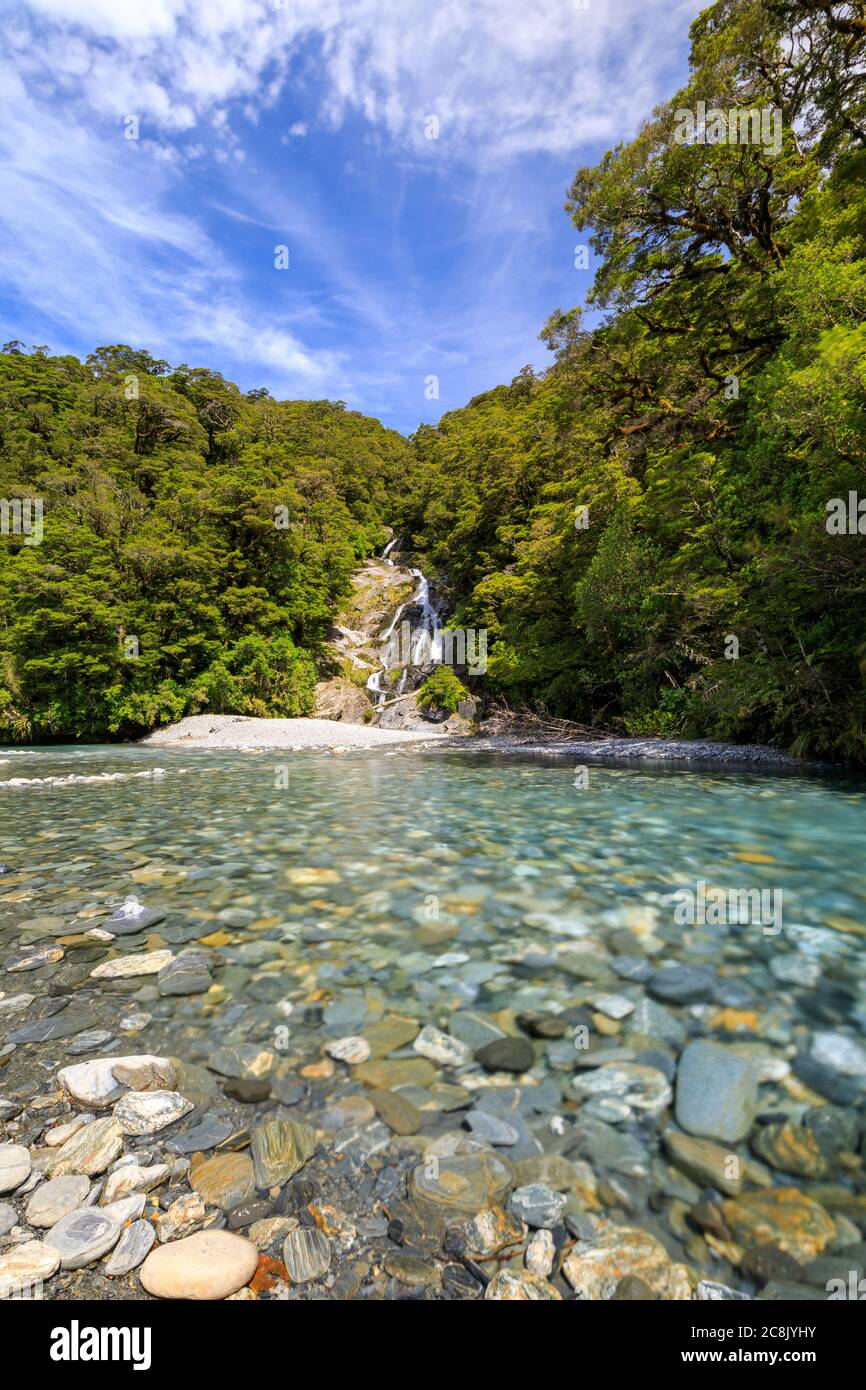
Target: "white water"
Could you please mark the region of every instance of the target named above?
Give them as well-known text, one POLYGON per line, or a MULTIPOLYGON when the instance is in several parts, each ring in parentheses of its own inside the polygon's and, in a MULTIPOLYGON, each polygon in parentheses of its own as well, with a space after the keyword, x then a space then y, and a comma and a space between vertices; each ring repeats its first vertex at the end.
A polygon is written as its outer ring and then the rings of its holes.
MULTIPOLYGON (((431 663, 442 663, 442 621, 438 610, 431 601, 428 581, 421 570, 413 568, 409 572, 417 582, 417 586, 411 598, 398 607, 390 623, 381 636, 380 643, 383 648, 393 636, 405 610, 416 607, 421 609, 420 622, 410 630, 409 666, 422 666, 431 663)), ((367 688, 375 698, 376 705, 382 705, 387 698, 387 692, 382 689, 381 682, 385 668, 370 675, 366 684, 367 688)), ((397 688, 397 694, 403 694, 409 677, 408 667, 404 666, 397 688)), ((396 538, 389 542, 380 558, 391 565, 395 564, 387 556, 397 542, 396 538)))

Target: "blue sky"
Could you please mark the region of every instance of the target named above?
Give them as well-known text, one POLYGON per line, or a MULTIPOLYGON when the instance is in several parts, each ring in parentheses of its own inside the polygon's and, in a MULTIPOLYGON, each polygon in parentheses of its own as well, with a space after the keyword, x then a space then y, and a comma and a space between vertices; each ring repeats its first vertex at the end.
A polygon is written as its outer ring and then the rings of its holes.
POLYGON ((686 72, 687 26, 702 5, 684 0, 339 0, 35 0, 7 5, 1 61, 0 333, 83 357, 97 345, 124 341, 176 363, 214 367, 245 389, 265 385, 275 396, 341 399, 407 432, 515 374, 527 361, 542 367, 550 358, 536 336, 552 309, 580 303, 593 272, 574 269, 575 231, 561 207, 574 170, 635 130, 654 103, 671 94, 686 72), (275 268, 275 247, 288 247, 289 269, 275 268))

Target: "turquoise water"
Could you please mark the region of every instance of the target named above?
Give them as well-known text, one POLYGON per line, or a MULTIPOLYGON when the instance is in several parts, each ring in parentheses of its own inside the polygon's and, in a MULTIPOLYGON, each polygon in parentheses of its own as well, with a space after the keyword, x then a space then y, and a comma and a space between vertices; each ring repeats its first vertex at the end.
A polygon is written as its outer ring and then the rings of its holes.
MULTIPOLYGON (((217 931, 221 959, 229 964, 224 1001, 205 1018, 201 1000, 160 1000, 149 978, 123 984, 155 1005, 148 1041, 156 1043, 177 1011, 211 1031, 234 1002, 265 1019, 274 1003, 307 997, 317 989, 331 1000, 350 995, 361 1011, 364 993, 425 1016, 481 1000, 485 1008, 563 1007, 576 996, 575 976, 558 963, 576 944, 612 954, 649 951, 659 962, 702 955, 723 972, 749 976, 758 995, 771 986, 791 1027, 801 1007, 767 972, 767 961, 779 953, 800 952, 832 974, 846 964, 862 987, 866 891, 861 870, 865 795, 861 788, 787 777, 590 769, 588 788, 577 787, 571 763, 458 753, 238 753, 109 747, 15 752, 0 763, 0 859, 9 869, 0 879, 0 945, 11 948, 46 935, 25 923, 46 915, 63 918, 71 935, 84 931, 131 895, 168 913, 164 927, 108 945, 84 943, 88 959, 192 941, 217 931), (755 922, 685 928, 676 924, 670 894, 701 882, 726 888, 782 891, 784 930, 771 938, 755 922), (71 778, 81 780, 10 785, 11 779, 71 778), (262 1001, 248 999, 246 989, 258 980, 262 1001)), ((35 991, 85 958, 71 946, 63 963, 13 977, 35 991)))

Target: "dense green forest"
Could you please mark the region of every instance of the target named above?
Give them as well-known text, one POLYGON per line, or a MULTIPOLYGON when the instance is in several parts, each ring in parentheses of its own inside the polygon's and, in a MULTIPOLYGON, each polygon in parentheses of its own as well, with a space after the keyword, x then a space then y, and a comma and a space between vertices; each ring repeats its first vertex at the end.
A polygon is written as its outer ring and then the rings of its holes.
POLYGON ((580 310, 555 311, 541 334, 557 358, 545 375, 530 370, 417 433, 418 484, 402 519, 427 563, 450 588, 458 623, 487 628, 490 657, 486 685, 514 701, 543 702, 556 714, 638 733, 675 733, 774 742, 798 752, 866 761, 866 534, 828 534, 827 502, 866 489, 866 7, 781 0, 720 0, 693 23, 690 83, 656 111, 634 139, 576 174, 566 205, 579 232, 587 231, 598 268, 589 302, 600 323, 588 330, 580 310), (677 143, 677 111, 707 108, 779 108, 778 144, 677 143))
POLYGON ((479 690, 617 730, 775 742, 796 752, 866 762, 866 514, 858 531, 857 501, 866 491, 866 6, 795 0, 720 0, 694 21, 689 81, 626 142, 575 175, 566 207, 598 267, 586 307, 553 312, 541 335, 555 359, 544 374, 529 369, 406 440, 336 402, 284 402, 239 390, 213 371, 171 366, 125 346, 98 349, 85 363, 8 343, 0 358, 0 498, 44 498, 44 543, 14 533, 0 538, 0 739, 127 736, 198 710, 295 715, 309 712, 322 639, 355 565, 384 541, 386 523, 399 527, 452 600, 453 623, 488 629, 489 666, 479 690), (683 136, 683 111, 698 112, 764 112, 749 128, 708 115, 683 136), (852 525, 833 526, 827 506, 854 493, 852 525))
POLYGON ((102 348, 83 363, 7 344, 0 358, 0 497, 40 497, 44 503, 42 544, 32 544, 22 528, 0 541, 0 737, 13 740, 134 735, 186 714, 206 711, 293 716, 310 713, 318 651, 354 567, 385 540, 384 522, 410 463, 411 447, 400 435, 334 402, 276 402, 260 391, 244 395, 215 372, 169 365, 124 346, 102 348))

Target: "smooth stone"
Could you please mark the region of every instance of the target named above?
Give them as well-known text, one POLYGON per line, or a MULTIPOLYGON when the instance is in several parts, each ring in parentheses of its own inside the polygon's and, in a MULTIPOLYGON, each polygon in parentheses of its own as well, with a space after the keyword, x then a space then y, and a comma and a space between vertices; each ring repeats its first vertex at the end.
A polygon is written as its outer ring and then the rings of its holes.
POLYGON ((205 993, 211 988, 213 981, 210 971, 209 964, 213 957, 206 949, 182 951, 158 972, 157 987, 160 996, 184 996, 205 993))
POLYGON ((817 984, 822 972, 819 962, 795 953, 790 953, 773 958, 769 964, 769 968, 774 977, 785 983, 812 989, 817 984))
POLYGON ((4 961, 4 967, 7 972, 14 973, 34 970, 48 964, 55 964, 63 960, 65 952, 61 946, 29 945, 20 948, 4 961))
POLYGON ((431 1025, 425 1025, 412 1044, 414 1050, 424 1057, 440 1066, 454 1067, 463 1065, 471 1059, 470 1049, 457 1038, 446 1033, 431 1025))
POLYGON ((33 1296, 34 1291, 38 1291, 41 1283, 56 1273, 60 1266, 60 1254, 55 1248, 37 1240, 31 1240, 20 1244, 0 1255, 0 1299, 33 1296))
POLYGON ((118 1066, 138 1068, 154 1067, 167 1077, 174 1077, 174 1068, 170 1059, 147 1054, 102 1058, 62 1068, 58 1074, 58 1080, 78 1103, 99 1109, 104 1108, 120 1097, 127 1088, 124 1082, 118 1080, 114 1070, 118 1066))
POLYGON ((567 1197, 544 1184, 537 1183, 517 1188, 511 1193, 508 1202, 508 1208, 515 1216, 533 1229, 554 1227, 559 1221, 567 1203, 567 1197))
POLYGON ((609 1226, 595 1241, 578 1241, 563 1263, 563 1272, 567 1281, 583 1300, 610 1300, 622 1279, 629 1276, 639 1279, 657 1296, 666 1300, 689 1300, 692 1292, 685 1266, 673 1263, 663 1244, 650 1233, 639 1228, 624 1226, 609 1226))
POLYGON ((812 1040, 811 1054, 816 1062, 846 1077, 866 1077, 866 1048, 855 1039, 840 1033, 828 1031, 815 1033, 812 1040))
POLYGON ((421 1086, 427 1086, 436 1079, 436 1071, 430 1061, 421 1057, 405 1059, 380 1059, 374 1058, 357 1066, 352 1073, 356 1079, 373 1088, 378 1089, 392 1090, 402 1085, 415 1084, 421 1086))
POLYGON ((35 1000, 35 994, 21 993, 0 999, 0 1021, 7 1015, 12 1015, 26 1011, 35 1000))
POLYGON ((125 1226, 128 1222, 140 1218, 144 1210, 146 1198, 144 1193, 134 1193, 116 1201, 102 1205, 100 1209, 117 1220, 121 1227, 125 1226))
POLYGON ((751 1138, 751 1146, 754 1153, 774 1169, 797 1176, 803 1176, 817 1179, 826 1175, 830 1166, 813 1131, 807 1127, 788 1122, 758 1126, 751 1138))
POLYGON ((144 1091, 140 1092, 128 1092, 115 1106, 114 1115, 124 1134, 139 1136, 154 1134, 175 1122, 194 1108, 193 1104, 177 1092, 169 1091, 144 1091))
POLYGON ((822 1205, 806 1194, 794 1188, 772 1188, 764 1190, 749 1192, 720 1203, 725 1223, 737 1242, 744 1247, 772 1243, 802 1262, 818 1256, 837 1234, 832 1218, 822 1205))
POLYGON ((254 1195, 256 1186, 253 1162, 247 1152, 218 1154, 212 1157, 192 1162, 189 1173, 190 1186, 201 1195, 207 1204, 227 1211, 250 1199, 254 1195))
POLYGON ((331 1258, 331 1247, 328 1239, 319 1229, 299 1227, 286 1236, 283 1246, 283 1261, 293 1284, 300 1284, 309 1282, 323 1277, 329 1270, 331 1258))
POLYGON ((808 1054, 798 1053, 791 1063, 794 1074, 812 1090, 823 1096, 836 1105, 844 1106, 856 1104, 860 1096, 860 1088, 856 1082, 843 1076, 833 1069, 820 1063, 808 1054))
POLYGON ((511 1184, 511 1175, 507 1167, 492 1153, 480 1152, 475 1154, 462 1154, 437 1158, 434 1164, 429 1159, 414 1168, 410 1180, 410 1187, 415 1197, 426 1203, 471 1215, 489 1206, 501 1204, 511 1184))
POLYGON ((91 979, 124 979, 148 976, 157 974, 174 959, 173 952, 169 950, 157 950, 155 951, 125 955, 106 961, 95 967, 91 974, 91 979))
POLYGON ((155 1164, 144 1167, 131 1163, 113 1172, 107 1177, 99 1202, 105 1206, 134 1194, 150 1192, 167 1180, 170 1174, 169 1164, 155 1164))
POLYGON ((590 1001, 593 1008, 604 1016, 615 1021, 619 1021, 633 1013, 635 1008, 635 1002, 622 995, 608 994, 594 995, 590 1001))
POLYGON ((271 1084, 271 1094, 281 1104, 289 1107, 298 1104, 307 1095, 307 1086, 302 1082, 298 1082, 287 1076, 274 1078, 271 1084))
POLYGON ((29 1176, 31 1171, 31 1159, 29 1151, 25 1146, 13 1144, 0 1145, 0 1193, 15 1191, 29 1176))
POLYGON ((269 1099, 271 1092, 271 1082, 266 1078, 236 1078, 223 1081, 223 1091, 226 1096, 245 1104, 255 1104, 263 1102, 269 1099))
POLYGON ((76 1056, 99 1050, 114 1041, 115 1034, 107 1030, 99 1029, 90 1029, 79 1034, 67 1048, 68 1055, 76 1056))
POLYGON ((485 1290, 484 1301, 561 1301, 562 1296, 555 1287, 544 1279, 528 1271, 510 1270, 499 1270, 493 1277, 485 1290))
POLYGON ((374 1058, 380 1058, 412 1042, 419 1032, 420 1024, 414 1019, 391 1015, 367 1025, 364 1030, 364 1036, 371 1049, 371 1053, 374 1058))
POLYGON ((5 1202, 0 1202, 0 1237, 6 1235, 18 1223, 18 1217, 14 1207, 10 1204, 5 1202))
POLYGON ((47 1172, 56 1177, 72 1174, 97 1175, 105 1171, 121 1152, 123 1145, 123 1136, 120 1127, 111 1116, 89 1123, 53 1153, 47 1172))
POLYGON ((393 1133, 402 1136, 417 1134, 423 1125, 424 1116, 412 1102, 398 1091, 384 1091, 378 1090, 369 1092, 369 1097, 375 1111, 393 1133))
POLYGON ((357 1035, 341 1038, 327 1044, 325 1049, 328 1055, 334 1059, 351 1064, 357 1064, 367 1061, 371 1056, 371 1047, 366 1038, 357 1035))
POLYGON ((510 1147, 517 1143, 520 1137, 519 1130, 512 1124, 489 1111, 478 1109, 468 1111, 464 1121, 472 1132, 493 1145, 510 1147))
POLYGON ((752 1126, 757 1109, 758 1096, 757 1081, 753 1064, 729 1048, 713 1042, 698 1040, 688 1044, 681 1055, 677 1071, 675 1112, 678 1125, 693 1135, 735 1143, 747 1135, 752 1126))
POLYGON ((677 1047, 681 1046, 686 1038, 686 1030, 684 1024, 665 1007, 647 996, 637 1002, 634 1013, 629 1016, 628 1025, 629 1035, 636 1034, 657 1039, 677 1047))
POLYGON ((209 1056, 207 1062, 208 1068, 227 1078, 234 1079, 263 1079, 271 1074, 276 1061, 275 1054, 261 1045, 253 1044, 241 1044, 236 1046, 216 1048, 209 1056))
POLYGON ((230 1122, 215 1115, 205 1114, 199 1123, 169 1139, 165 1146, 168 1151, 181 1155, 213 1149, 228 1138, 234 1127, 230 1122))
POLYGON ((6 1041, 17 1045, 21 1044, 57 1040, 75 1036, 94 1022, 93 1017, 73 1010, 64 1010, 60 1013, 25 1025, 7 1034, 6 1041))
POLYGON ((131 1091, 150 1091, 165 1090, 174 1091, 177 1087, 177 1069, 170 1059, 160 1059, 154 1058, 144 1059, 128 1058, 115 1061, 113 1065, 113 1073, 116 1080, 131 1091))
POLYGON ((314 1131, 306 1124, 289 1120, 272 1120, 251 1130, 251 1147, 257 1186, 261 1188, 281 1186, 296 1174, 315 1152, 316 1140, 314 1131))
POLYGON ((485 1044, 474 1052, 475 1058, 484 1069, 491 1072, 503 1071, 520 1074, 529 1070, 535 1062, 535 1051, 528 1039, 507 1036, 501 1039, 497 1039, 485 1044))
POLYGON ((673 966, 658 970, 646 981, 646 988, 653 996, 669 1003, 685 1004, 698 1002, 706 999, 711 995, 714 979, 713 975, 708 971, 689 966, 673 966))
POLYGON ((773 1280, 799 1282, 803 1273, 803 1267, 793 1256, 771 1243, 751 1246, 744 1252, 740 1264, 740 1272, 761 1287, 773 1280))
POLYGON ((227 1223, 228 1229, 235 1230, 250 1226, 270 1216, 273 1208, 273 1203, 268 1200, 252 1200, 235 1206, 228 1212, 227 1223))
POLYGON ((90 1182, 88 1177, 81 1175, 67 1175, 51 1179, 40 1185, 30 1197, 26 1210, 26 1219, 29 1224, 38 1228, 51 1228, 64 1217, 78 1209, 84 1202, 90 1190, 90 1182))
POLYGON ((100 1208, 88 1207, 65 1216, 49 1230, 45 1237, 45 1243, 59 1251, 62 1269, 72 1270, 84 1267, 104 1254, 115 1245, 120 1235, 121 1227, 119 1221, 111 1214, 100 1208))
POLYGON ((140 1276, 142 1285, 147 1292, 157 1297, 200 1301, 225 1299, 247 1285, 255 1272, 258 1262, 258 1250, 253 1242, 240 1235, 222 1230, 209 1230, 199 1232, 160 1246, 148 1254, 141 1267, 140 1276))
POLYGON ((166 915, 165 911, 140 904, 134 899, 130 899, 110 916, 102 920, 102 927, 116 936, 136 934, 156 925, 164 920, 166 915))
POLYGON ((721 1146, 709 1140, 694 1137, 669 1128, 663 1135, 664 1145, 674 1166, 698 1183, 708 1185, 728 1195, 736 1195, 741 1190, 744 1176, 745 1162, 721 1146))
POLYGON ((507 1036, 501 1029, 485 1016, 469 1011, 461 1010, 452 1014, 448 1020, 447 1027, 449 1033, 473 1052, 490 1042, 500 1040, 507 1036))
POLYGON ((622 1101, 631 1108, 655 1115, 661 1113, 672 1101, 672 1091, 666 1077, 655 1068, 632 1063, 609 1063, 597 1069, 579 1074, 571 1083, 574 1091, 580 1096, 622 1101))
POLYGON ((104 1265, 103 1272, 107 1277, 120 1277, 130 1272, 141 1264, 151 1249, 156 1238, 156 1231, 149 1220, 137 1220, 123 1230, 120 1239, 104 1265))

